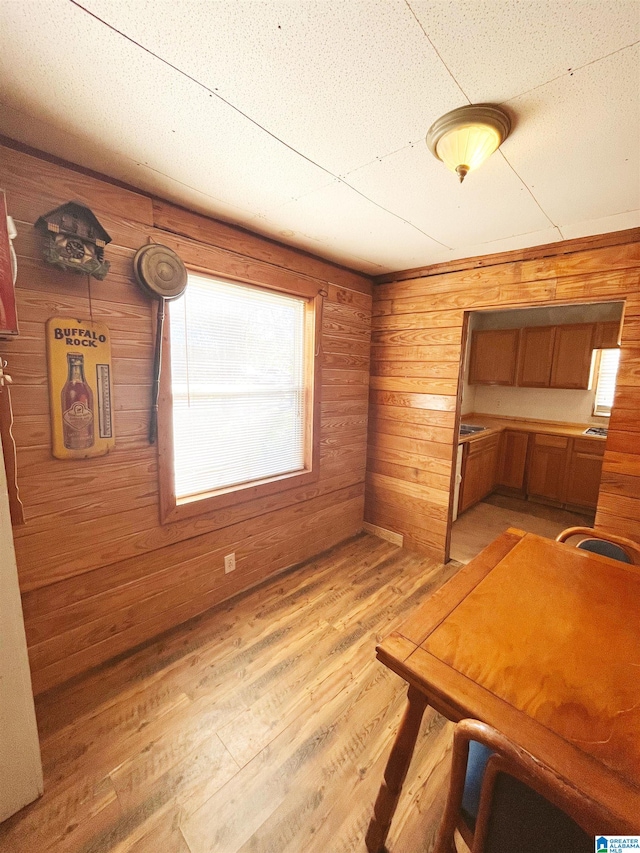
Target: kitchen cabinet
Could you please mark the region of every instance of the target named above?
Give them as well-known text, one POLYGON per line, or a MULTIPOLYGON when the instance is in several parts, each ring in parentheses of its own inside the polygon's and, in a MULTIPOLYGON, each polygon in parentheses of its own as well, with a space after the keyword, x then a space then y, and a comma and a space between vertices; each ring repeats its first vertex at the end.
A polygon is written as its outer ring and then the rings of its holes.
POLYGON ((498 464, 497 485, 506 489, 524 492, 527 455, 529 442, 529 433, 511 430, 504 430, 500 438, 499 460, 498 464))
POLYGON ((473 333, 469 374, 469 384, 501 385, 525 387, 588 390, 591 373, 593 349, 618 346, 619 321, 601 323, 587 323, 499 330, 480 330, 473 333))
POLYGON ((541 498, 559 503, 563 502, 568 451, 570 439, 566 436, 535 433, 532 438, 532 447, 528 466, 527 481, 527 496, 541 498))
POLYGON ((556 326, 550 386, 552 388, 575 389, 588 389, 589 385, 595 324, 574 324, 556 326))
POLYGON ((596 324, 596 328, 593 343, 593 347, 598 349, 607 348, 616 348, 619 346, 620 328, 621 324, 619 320, 617 321, 603 322, 596 324))
POLYGON ((462 474, 462 482, 459 507, 460 513, 481 500, 494 490, 496 482, 499 442, 500 437, 497 433, 488 436, 475 438, 465 444, 462 474))
POLYGON ((605 444, 603 440, 573 435, 555 434, 508 428, 498 434, 480 435, 463 444, 462 481, 458 506, 459 515, 497 489, 504 494, 525 496, 531 500, 581 510, 593 510, 597 506, 605 444))
POLYGON ((597 505, 605 443, 586 439, 574 438, 569 455, 565 490, 563 502, 568 505, 583 508, 594 509, 597 505))
POLYGON ((544 327, 526 327, 521 330, 521 334, 518 361, 518 386, 525 387, 549 387, 552 367, 556 327, 551 325, 544 327))
POLYGON ((471 347, 469 373, 469 384, 502 385, 513 386, 516 382, 516 370, 520 329, 506 329, 504 330, 481 330, 473 332, 471 347))

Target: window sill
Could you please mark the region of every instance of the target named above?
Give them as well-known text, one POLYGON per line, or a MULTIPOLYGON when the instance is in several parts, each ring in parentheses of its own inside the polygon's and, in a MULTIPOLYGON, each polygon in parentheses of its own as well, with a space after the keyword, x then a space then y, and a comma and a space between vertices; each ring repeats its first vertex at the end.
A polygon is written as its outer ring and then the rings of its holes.
POLYGON ((292 489, 308 485, 318 480, 318 465, 314 470, 305 469, 252 483, 188 497, 177 499, 172 495, 166 495, 166 502, 161 500, 161 522, 165 524, 188 519, 222 510, 265 497, 273 496, 292 489))

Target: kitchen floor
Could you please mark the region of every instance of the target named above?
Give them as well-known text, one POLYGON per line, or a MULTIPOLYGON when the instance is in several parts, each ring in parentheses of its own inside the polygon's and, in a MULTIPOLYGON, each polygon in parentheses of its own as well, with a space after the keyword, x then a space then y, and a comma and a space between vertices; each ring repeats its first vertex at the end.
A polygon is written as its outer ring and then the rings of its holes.
POLYGON ((450 559, 466 564, 508 527, 513 527, 553 539, 563 530, 572 526, 593 526, 594 514, 572 512, 520 499, 495 494, 491 495, 462 514, 452 526, 450 559))

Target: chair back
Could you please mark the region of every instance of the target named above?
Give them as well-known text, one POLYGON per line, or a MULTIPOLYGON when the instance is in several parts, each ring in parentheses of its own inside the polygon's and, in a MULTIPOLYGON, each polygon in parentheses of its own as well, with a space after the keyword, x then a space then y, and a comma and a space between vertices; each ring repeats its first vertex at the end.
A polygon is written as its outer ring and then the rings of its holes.
POLYGON ((461 821, 461 810, 469 745, 471 741, 482 744, 492 751, 487 763, 482 783, 478 813, 471 841, 471 853, 538 853, 542 850, 565 850, 574 853, 592 853, 594 834, 614 830, 598 805, 577 791, 549 768, 490 726, 475 720, 463 720, 455 727, 450 787, 444 814, 433 853, 450 853, 455 850, 454 833, 461 821))
POLYGON ((607 541, 599 539, 588 538, 584 539, 577 543, 576 548, 584 550, 622 562, 629 564, 633 562, 628 554, 617 544, 607 541))
POLYGON ((577 543, 576 547, 594 553, 634 565, 640 565, 640 544, 629 539, 598 529, 583 527, 572 527, 564 530, 556 537, 556 541, 562 543, 574 536, 580 535, 588 537, 577 543))

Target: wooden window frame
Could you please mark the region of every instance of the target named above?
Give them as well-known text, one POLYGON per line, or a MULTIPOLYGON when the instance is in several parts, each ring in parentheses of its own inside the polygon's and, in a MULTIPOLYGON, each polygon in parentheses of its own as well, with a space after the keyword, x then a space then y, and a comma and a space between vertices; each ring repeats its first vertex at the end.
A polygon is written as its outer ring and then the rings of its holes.
POLYGON ((281 293, 305 300, 305 409, 306 413, 304 466, 302 470, 202 493, 184 498, 177 498, 175 492, 172 382, 171 377, 170 328, 171 318, 170 303, 165 319, 162 348, 160 390, 158 405, 158 436, 160 519, 163 524, 180 521, 207 514, 314 483, 319 479, 320 457, 321 376, 321 358, 322 312, 324 291, 319 292, 317 286, 303 279, 297 282, 280 285, 233 278, 209 269, 197 268, 190 265, 189 272, 228 283, 256 287, 268 291, 281 293))

